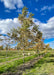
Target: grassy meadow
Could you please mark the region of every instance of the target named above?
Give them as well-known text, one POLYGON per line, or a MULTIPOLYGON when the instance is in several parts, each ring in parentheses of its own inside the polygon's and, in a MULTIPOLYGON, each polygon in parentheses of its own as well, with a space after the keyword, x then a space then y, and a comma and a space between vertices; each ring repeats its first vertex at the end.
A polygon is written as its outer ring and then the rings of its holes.
MULTIPOLYGON (((0 74, 3 73, 9 72, 10 71, 11 72, 15 70, 16 68, 17 67, 21 64, 23 64, 23 52, 22 50, 14 50, 16 51, 10 50, 11 51, 7 50, 9 51, 4 50, 2 51, 0 51, 0 74)), ((24 57, 25 62, 26 62, 36 57, 38 55, 34 53, 36 51, 27 51, 27 49, 24 53, 25 54, 24 57)))
POLYGON ((25 75, 54 75, 54 51, 51 52, 41 59, 39 60, 41 61, 37 61, 39 62, 35 64, 31 69, 27 70, 22 74, 25 75))
MULTIPOLYGON (((17 51, 19 50, 12 51, 11 49, 10 51, 8 50, 9 51, 3 50, 5 51, 0 51, 0 74, 2 75, 4 73, 13 72, 17 72, 18 70, 17 71, 18 66, 23 65, 23 61, 25 64, 26 63, 31 60, 32 60, 37 57, 38 57, 38 53, 37 55, 36 51, 32 50, 34 51, 25 50, 24 54, 25 54, 24 56, 23 53, 23 51, 21 50, 17 51), (24 58, 25 62, 23 60, 23 56, 25 57, 24 58)), ((53 54, 54 56, 53 50, 51 53, 51 51, 48 53, 46 51, 45 49, 45 51, 41 51, 40 54, 41 55, 45 53, 47 53, 45 56, 46 57, 44 57, 38 61, 39 62, 35 64, 33 68, 29 69, 26 69, 23 73, 23 75, 49 75, 52 73, 52 74, 54 74, 53 70, 54 70, 53 68, 54 64, 53 62, 54 58, 53 54), (48 74, 48 73, 49 73, 50 74, 48 74), (51 73, 50 73, 50 72, 51 72, 51 73)))
MULTIPOLYGON (((16 51, 10 50, 7 51, 5 50, 1 51, 0 52, 0 63, 12 60, 13 59, 19 58, 18 59, 22 57, 23 55, 23 51, 21 50, 14 50, 16 51)), ((25 51, 25 56, 28 56, 30 52, 30 55, 34 55, 34 51, 25 51)))

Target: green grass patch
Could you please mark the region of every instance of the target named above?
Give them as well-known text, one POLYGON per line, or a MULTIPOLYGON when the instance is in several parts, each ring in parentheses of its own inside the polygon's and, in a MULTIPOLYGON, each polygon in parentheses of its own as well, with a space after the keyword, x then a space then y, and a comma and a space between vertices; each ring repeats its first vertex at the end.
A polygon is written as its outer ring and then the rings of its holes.
POLYGON ((53 51, 52 53, 50 52, 48 53, 41 59, 33 66, 35 67, 30 68, 32 69, 27 70, 22 74, 24 75, 54 75, 54 57, 51 57, 50 59, 51 54, 53 54, 53 51))
MULTIPOLYGON (((11 72, 15 71, 17 67, 21 64, 23 64, 23 59, 18 59, 20 60, 16 60, 12 62, 5 64, 0 66, 0 74, 3 73, 7 72, 11 72)), ((34 56, 25 57, 25 59, 24 57, 25 63, 34 58, 38 56, 37 55, 32 55, 34 56)))

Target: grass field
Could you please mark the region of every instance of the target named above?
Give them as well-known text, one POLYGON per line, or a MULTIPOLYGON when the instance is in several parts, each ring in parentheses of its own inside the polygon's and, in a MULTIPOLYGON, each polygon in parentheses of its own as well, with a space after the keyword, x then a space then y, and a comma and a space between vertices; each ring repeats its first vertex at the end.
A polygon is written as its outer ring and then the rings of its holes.
MULTIPOLYGON (((23 51, 19 50, 20 51, 16 50, 14 51, 12 50, 8 51, 10 50, 7 51, 3 50, 5 51, 0 51, 0 63, 12 60, 12 59, 21 58, 23 55, 23 51)), ((34 55, 34 51, 25 51, 25 56, 28 56, 28 53, 30 53, 30 55, 34 55)))
POLYGON ((53 51, 48 55, 47 55, 42 59, 40 59, 40 61, 34 65, 34 67, 30 69, 25 71, 23 74, 24 75, 54 75, 54 51, 53 51))
MULTIPOLYGON (((23 64, 23 51, 19 50, 20 51, 16 50, 14 51, 0 51, 0 74, 3 73, 9 72, 10 70, 10 72, 15 70, 16 68, 17 67, 21 64, 23 64)), ((36 57, 37 55, 34 54, 34 51, 25 51, 25 59, 24 57, 25 62, 26 62, 36 57), (30 53, 30 55, 27 54, 30 53)))
MULTIPOLYGON (((16 51, 0 51, 0 74, 4 73, 13 72, 19 71, 17 69, 19 65, 22 65, 23 63, 23 51, 21 50, 17 51, 19 50, 14 50, 16 51)), ((38 73, 38 69, 39 71, 40 70, 40 72, 41 74, 42 71, 42 68, 39 66, 43 66, 44 67, 47 65, 45 64, 46 65, 44 66, 44 62, 50 58, 48 57, 46 58, 44 58, 37 63, 34 67, 35 68, 30 69, 30 71, 28 72, 28 70, 27 70, 22 74, 25 75, 27 74, 24 73, 27 72, 28 74, 27 75, 35 75, 37 74, 33 74, 34 73, 38 73), (41 71, 40 69, 39 68, 41 68, 41 71), (32 74, 30 74, 31 72, 32 74), (39 62, 40 62, 40 63, 39 64, 39 62), (43 65, 42 64, 43 62, 43 65), (37 70, 36 71, 36 69, 37 69, 37 70)), ((24 53, 25 55, 25 59, 24 57, 25 62, 24 63, 26 63, 32 59, 36 58, 38 55, 34 53, 36 52, 34 51, 26 51, 26 49, 24 53), (31 54, 28 54, 29 53, 31 54)), ((44 53, 45 52, 47 51, 44 51, 44 52, 40 52, 40 54, 44 53)), ((36 75, 41 75, 39 74, 38 74, 36 75)), ((52 53, 53 53, 53 52, 52 51, 52 53)), ((52 64, 51 63, 51 65, 52 65, 52 64)), ((44 71, 44 73, 45 73, 45 72, 44 71)))
MULTIPOLYGON (((22 55, 21 54, 18 54, 18 52, 17 51, 0 51, 0 63, 14 59, 14 58, 22 57, 22 55)), ((21 52, 20 53, 21 53, 21 52)))

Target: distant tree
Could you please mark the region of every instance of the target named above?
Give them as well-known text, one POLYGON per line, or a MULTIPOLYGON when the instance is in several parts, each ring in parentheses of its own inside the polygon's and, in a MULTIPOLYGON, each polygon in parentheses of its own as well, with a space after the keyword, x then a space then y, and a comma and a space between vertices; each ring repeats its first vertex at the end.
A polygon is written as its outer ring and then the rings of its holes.
POLYGON ((48 45, 47 43, 45 46, 46 49, 49 49, 50 47, 49 43, 48 45))
POLYGON ((3 50, 3 46, 4 45, 0 46, 0 50, 3 50))
POLYGON ((51 49, 50 44, 46 44, 45 47, 45 49, 50 50, 52 50, 52 47, 51 49))
MULTIPOLYGON (((0 48, 0 50, 3 50, 3 45, 1 45, 0 48)), ((0 44, 3 40, 2 37, 1 39, 0 37, 0 44)), ((0 34, 1 37, 3 35, 1 34, 0 34)))
POLYGON ((6 45, 5 48, 5 50, 8 50, 8 45, 6 45))

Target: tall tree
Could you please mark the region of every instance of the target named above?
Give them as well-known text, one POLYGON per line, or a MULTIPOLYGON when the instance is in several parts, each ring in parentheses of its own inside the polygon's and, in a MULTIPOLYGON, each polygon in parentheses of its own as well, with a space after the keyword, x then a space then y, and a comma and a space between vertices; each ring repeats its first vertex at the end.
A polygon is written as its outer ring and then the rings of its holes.
POLYGON ((20 23, 21 23, 21 27, 19 27, 16 29, 14 28, 14 29, 12 29, 11 33, 8 33, 8 34, 11 38, 13 38, 18 41, 18 43, 20 43, 20 48, 23 48, 23 50, 27 49, 27 48, 32 47, 35 45, 35 43, 42 39, 42 33, 38 30, 38 25, 35 24, 33 21, 33 16, 34 14, 31 13, 28 15, 28 8, 25 7, 22 9, 22 14, 19 14, 19 17, 18 18, 20 20, 20 23), (28 16, 27 15, 28 15, 28 16))

